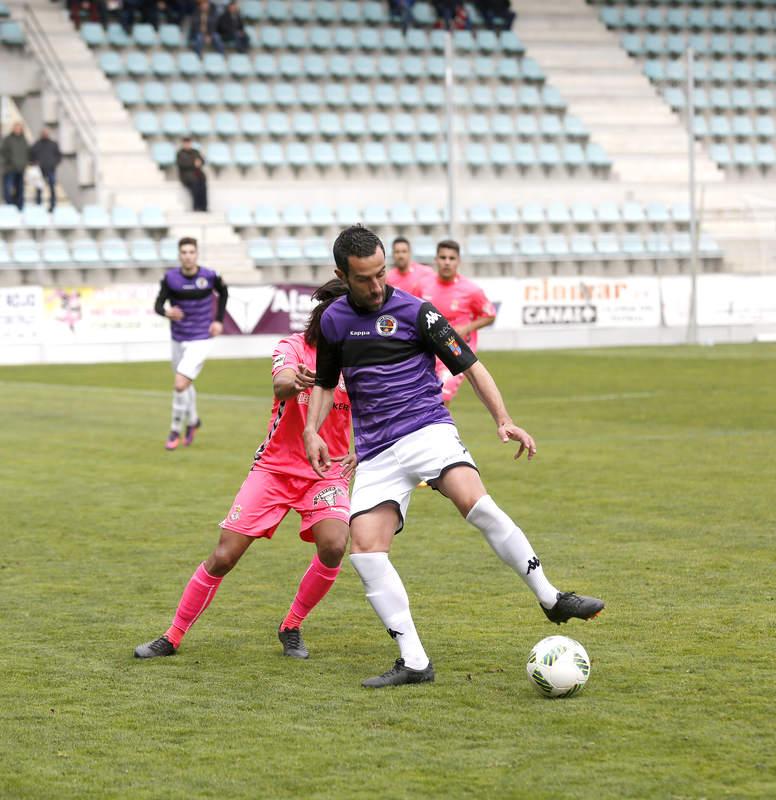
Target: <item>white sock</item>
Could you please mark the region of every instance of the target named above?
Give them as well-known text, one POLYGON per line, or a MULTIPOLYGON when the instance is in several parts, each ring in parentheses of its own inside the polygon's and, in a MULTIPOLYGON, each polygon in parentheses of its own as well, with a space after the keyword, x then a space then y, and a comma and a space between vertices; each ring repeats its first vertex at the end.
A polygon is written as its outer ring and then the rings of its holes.
POLYGON ((410 611, 408 596, 400 577, 389 560, 387 553, 376 552, 370 553, 350 554, 350 561, 363 582, 368 600, 391 636, 397 641, 401 654, 406 666, 412 669, 423 669, 429 664, 429 659, 418 636, 410 611))
POLYGON ((189 386, 188 393, 189 400, 188 411, 188 425, 195 425, 199 419, 197 407, 197 395, 193 383, 189 386))
POLYGON ((173 394, 172 407, 171 430, 180 433, 188 408, 188 397, 186 391, 180 392, 174 390, 173 394))
POLYGON ((502 560, 521 576, 543 606, 549 609, 556 604, 558 591, 546 578, 539 559, 525 535, 506 513, 501 510, 489 495, 485 495, 477 501, 465 519, 481 531, 490 546, 502 560))

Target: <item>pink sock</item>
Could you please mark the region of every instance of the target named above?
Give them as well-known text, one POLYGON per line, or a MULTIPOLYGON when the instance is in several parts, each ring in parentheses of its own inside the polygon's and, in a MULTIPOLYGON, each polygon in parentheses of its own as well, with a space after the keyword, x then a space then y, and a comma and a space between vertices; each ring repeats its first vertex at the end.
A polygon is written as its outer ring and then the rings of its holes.
POLYGON ((184 635, 209 605, 222 581, 223 577, 215 577, 209 574, 202 563, 192 576, 184 590, 171 627, 166 633, 167 637, 175 647, 178 647, 184 635))
POLYGON ((312 610, 323 598, 330 589, 340 571, 341 567, 328 567, 321 562, 316 554, 301 581, 296 595, 289 611, 281 625, 282 629, 300 627, 301 623, 312 610))

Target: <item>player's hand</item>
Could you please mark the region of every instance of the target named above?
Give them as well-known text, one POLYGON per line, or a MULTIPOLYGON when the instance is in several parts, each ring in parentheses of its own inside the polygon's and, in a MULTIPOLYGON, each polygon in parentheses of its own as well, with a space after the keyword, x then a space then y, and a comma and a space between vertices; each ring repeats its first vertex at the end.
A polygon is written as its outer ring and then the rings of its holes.
POLYGON ((166 316, 170 319, 174 321, 181 321, 184 317, 184 313, 180 307, 175 306, 171 306, 166 312, 166 316))
POLYGON ((326 443, 318 433, 305 429, 303 436, 306 454, 313 469, 320 478, 327 478, 326 474, 331 466, 331 460, 326 443))
POLYGON ((223 324, 217 321, 213 321, 209 327, 209 332, 210 336, 215 337, 221 335, 223 332, 223 324))
POLYGON ((313 387, 315 383, 315 372, 302 364, 297 371, 294 382, 294 391, 299 392, 304 391, 313 387))
POLYGON ((537 451, 533 437, 521 428, 511 423, 504 423, 498 427, 498 434, 502 442, 506 443, 511 440, 520 443, 520 446, 513 459, 518 459, 526 451, 529 462, 533 457, 537 451))
POLYGON ((341 477, 348 478, 353 474, 357 465, 357 459, 355 453, 349 453, 347 456, 333 457, 331 461, 341 462, 341 477))

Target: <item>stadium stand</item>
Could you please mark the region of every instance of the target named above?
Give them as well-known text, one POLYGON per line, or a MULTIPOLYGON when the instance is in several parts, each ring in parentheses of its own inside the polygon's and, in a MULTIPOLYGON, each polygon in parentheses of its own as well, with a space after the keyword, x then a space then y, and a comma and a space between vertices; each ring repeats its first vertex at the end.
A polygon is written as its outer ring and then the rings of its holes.
POLYGON ((97 272, 96 252, 113 266, 110 278, 144 273, 175 252, 169 246, 183 232, 200 231, 232 280, 318 279, 330 266, 329 243, 341 225, 361 220, 376 227, 386 241, 400 232, 411 236, 416 257, 433 258, 434 242, 449 232, 444 184, 452 157, 458 202, 453 225, 473 274, 647 273, 684 271, 689 265, 686 177, 686 139, 671 104, 682 107, 680 45, 701 30, 708 46, 694 131, 702 143, 696 173, 706 192, 700 243, 703 269, 746 269, 746 220, 721 220, 730 181, 768 180, 773 168, 773 105, 768 106, 773 57, 763 42, 773 35, 773 14, 756 13, 753 3, 675 6, 554 0, 525 0, 513 31, 485 30, 472 7, 473 30, 454 32, 454 149, 449 153, 445 119, 445 33, 435 29, 431 4, 415 3, 415 25, 404 34, 389 23, 386 3, 331 0, 302 3, 250 0, 241 3, 252 46, 248 53, 192 53, 177 25, 136 25, 128 36, 114 20, 105 28, 84 20, 77 32, 61 9, 33 0, 17 22, 21 40, 4 44, 3 54, 26 49, 45 62, 33 16, 58 54, 58 65, 88 102, 94 129, 92 163, 89 149, 74 141, 68 150, 80 180, 70 182, 73 207, 53 219, 5 227, 0 212, 0 230, 8 259, 20 251, 24 269, 68 265, 97 272), (194 215, 177 180, 175 157, 181 136, 189 134, 208 161, 211 214, 194 215), (640 37, 636 60, 625 52, 640 37), (38 247, 15 247, 17 237, 38 247))

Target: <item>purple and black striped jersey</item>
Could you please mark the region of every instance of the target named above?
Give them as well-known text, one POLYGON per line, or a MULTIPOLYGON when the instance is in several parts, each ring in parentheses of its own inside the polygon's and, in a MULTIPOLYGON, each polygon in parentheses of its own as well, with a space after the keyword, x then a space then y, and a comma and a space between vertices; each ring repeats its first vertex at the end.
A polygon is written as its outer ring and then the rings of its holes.
POLYGON ((351 405, 356 451, 359 461, 366 461, 388 448, 401 438, 434 423, 454 423, 442 400, 441 385, 435 374, 435 356, 439 357, 453 374, 458 374, 474 364, 477 358, 448 322, 431 304, 393 287, 385 286, 386 299, 379 311, 367 311, 354 306, 349 294, 334 301, 322 315, 320 336, 317 349, 316 385, 329 389, 336 387, 341 372, 344 378, 351 405))
POLYGON ((214 320, 223 322, 228 295, 228 291, 219 273, 201 266, 193 276, 185 276, 179 266, 167 271, 161 282, 160 290, 155 303, 155 312, 165 317, 164 303, 168 300, 175 306, 180 307, 185 317, 179 321, 171 321, 171 338, 176 341, 190 341, 210 338, 209 327, 214 320), (213 310, 213 291, 218 294, 218 306, 214 317, 213 310))

